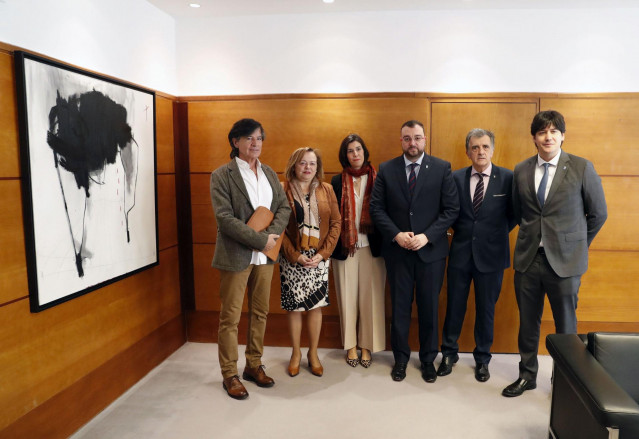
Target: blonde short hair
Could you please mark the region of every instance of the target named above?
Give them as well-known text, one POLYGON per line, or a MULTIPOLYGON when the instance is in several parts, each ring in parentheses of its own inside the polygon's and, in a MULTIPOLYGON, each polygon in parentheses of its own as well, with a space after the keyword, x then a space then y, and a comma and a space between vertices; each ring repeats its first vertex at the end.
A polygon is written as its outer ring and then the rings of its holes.
POLYGON ((316 177, 319 181, 323 181, 324 175, 321 156, 319 150, 309 147, 303 147, 295 150, 290 157, 286 166, 285 173, 285 177, 290 183, 295 177, 295 168, 297 164, 301 161, 303 157, 306 153, 311 152, 315 154, 317 159, 317 164, 316 177))

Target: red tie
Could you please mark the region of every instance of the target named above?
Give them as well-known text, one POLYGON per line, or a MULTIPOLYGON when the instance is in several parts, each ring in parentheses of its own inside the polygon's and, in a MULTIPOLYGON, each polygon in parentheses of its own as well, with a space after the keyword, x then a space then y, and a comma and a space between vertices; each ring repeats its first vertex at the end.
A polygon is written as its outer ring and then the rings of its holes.
POLYGON ((417 163, 413 163, 409 165, 410 169, 410 172, 408 182, 409 191, 411 198, 413 195, 416 184, 416 176, 415 169, 418 165, 417 163))

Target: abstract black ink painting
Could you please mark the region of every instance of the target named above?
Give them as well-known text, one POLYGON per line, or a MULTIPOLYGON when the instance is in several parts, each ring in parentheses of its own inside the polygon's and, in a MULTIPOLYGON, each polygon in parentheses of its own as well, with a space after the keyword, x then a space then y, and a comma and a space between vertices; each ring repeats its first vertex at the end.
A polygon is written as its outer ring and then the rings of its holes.
POLYGON ((155 167, 155 120, 154 93, 22 52, 15 52, 15 60, 20 121, 21 156, 27 262, 31 310, 37 312, 107 285, 158 263, 157 206, 155 167))

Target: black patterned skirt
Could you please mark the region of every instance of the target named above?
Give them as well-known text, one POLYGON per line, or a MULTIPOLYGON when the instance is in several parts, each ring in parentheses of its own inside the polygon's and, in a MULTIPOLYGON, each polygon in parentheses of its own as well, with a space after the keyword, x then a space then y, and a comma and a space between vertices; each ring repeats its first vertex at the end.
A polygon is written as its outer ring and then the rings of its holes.
MULTIPOLYGON (((281 305, 284 310, 291 311, 305 311, 329 305, 328 288, 329 269, 330 259, 321 261, 316 268, 306 268, 296 263, 292 264, 283 257, 280 260, 281 297, 281 305)), ((303 249, 302 253, 311 259, 316 253, 317 249, 312 249, 307 251, 303 249)))

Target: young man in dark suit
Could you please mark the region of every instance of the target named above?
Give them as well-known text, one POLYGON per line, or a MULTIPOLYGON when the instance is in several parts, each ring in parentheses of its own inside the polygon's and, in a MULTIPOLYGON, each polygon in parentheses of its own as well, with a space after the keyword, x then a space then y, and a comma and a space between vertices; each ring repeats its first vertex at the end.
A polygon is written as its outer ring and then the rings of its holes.
POLYGON ((557 333, 577 333, 576 308, 581 277, 588 267, 588 247, 607 219, 607 208, 601 180, 590 161, 563 151, 561 147, 565 137, 565 122, 563 116, 555 110, 539 112, 532 121, 531 132, 538 154, 518 164, 514 169, 513 202, 516 222, 520 225, 513 259, 515 291, 520 315, 518 343, 521 359, 519 366, 519 378, 503 390, 502 395, 509 397, 520 396, 524 391, 536 388, 536 377, 538 369, 537 354, 545 294, 547 295, 553 315, 557 333))
POLYGON ((386 266, 391 290, 392 307, 391 342, 395 363, 391 375, 396 382, 405 379, 407 364, 410 358, 408 338, 413 297, 417 303, 420 347, 419 355, 423 380, 433 383, 437 377, 433 362, 438 352, 438 297, 442 285, 448 251, 447 230, 457 218, 459 207, 456 188, 452 178, 450 163, 428 155, 424 153, 426 140, 423 124, 414 120, 402 124, 401 135, 402 155, 380 165, 370 202, 371 217, 383 236, 382 251, 386 266))
POLYGON ((515 225, 511 197, 513 171, 493 165, 491 161, 494 150, 494 135, 491 131, 475 128, 466 135, 466 153, 473 165, 456 171, 453 175, 460 201, 460 215, 452 227, 454 231, 448 262, 447 279, 447 307, 441 346, 443 359, 437 371, 438 376, 449 375, 458 359, 458 341, 465 316, 471 280, 473 282, 475 294, 475 323, 474 334, 476 346, 473 353, 476 364, 474 377, 482 383, 490 378, 488 366, 491 359, 490 350, 493 340, 495 306, 501 290, 504 270, 510 266, 509 233, 515 225))

